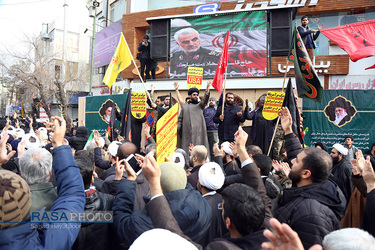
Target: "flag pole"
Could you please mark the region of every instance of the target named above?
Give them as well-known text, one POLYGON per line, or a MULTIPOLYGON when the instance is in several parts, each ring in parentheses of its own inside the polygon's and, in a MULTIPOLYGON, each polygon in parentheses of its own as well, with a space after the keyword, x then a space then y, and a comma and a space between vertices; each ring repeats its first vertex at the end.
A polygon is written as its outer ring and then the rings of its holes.
POLYGON ((140 78, 142 84, 145 90, 146 93, 147 91, 147 89, 138 69, 138 66, 137 66, 133 56, 128 45, 126 40, 122 32, 121 31, 121 35, 122 35, 124 39, 126 44, 129 51, 130 56, 131 54, 132 61, 136 69, 137 73, 140 78))
POLYGON ((224 114, 225 98, 226 81, 227 77, 227 67, 226 67, 224 79, 223 92, 223 96, 222 111, 222 115, 224 114))
MULTIPOLYGON (((278 126, 280 121, 280 116, 278 116, 277 120, 273 134, 270 145, 268 151, 267 156, 269 156, 275 136, 277 129, 278 126)), ((286 60, 287 61, 286 66, 283 82, 282 88, 282 92, 285 92, 284 89, 286 77, 288 69, 288 67, 289 59, 288 61, 289 54, 286 60)))

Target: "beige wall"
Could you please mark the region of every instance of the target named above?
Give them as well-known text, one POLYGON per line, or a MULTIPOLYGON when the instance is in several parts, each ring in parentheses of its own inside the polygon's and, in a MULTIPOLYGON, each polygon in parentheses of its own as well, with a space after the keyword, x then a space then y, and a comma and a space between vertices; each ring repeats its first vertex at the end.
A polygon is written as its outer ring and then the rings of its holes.
MULTIPOLYGON (((251 102, 255 103, 260 96, 267 93, 267 91, 272 91, 281 92, 281 89, 252 89, 240 90, 236 89, 236 90, 227 89, 226 92, 230 91, 239 96, 244 101, 247 99, 251 102)), ((155 91, 154 96, 155 99, 158 96, 167 95, 171 92, 172 96, 172 97, 176 99, 176 95, 175 91, 159 91, 155 91)), ((218 99, 219 99, 219 94, 220 93, 215 90, 211 90, 211 92, 210 96, 212 96, 218 99)), ((183 90, 179 92, 184 100, 187 96, 188 96, 187 91, 183 90)), ((251 126, 251 122, 247 120, 243 125, 246 126, 251 126)), ((204 93, 202 89, 200 92, 200 97, 204 97, 203 96, 204 93)), ((300 107, 301 106, 300 97, 298 100, 298 106, 300 107)))

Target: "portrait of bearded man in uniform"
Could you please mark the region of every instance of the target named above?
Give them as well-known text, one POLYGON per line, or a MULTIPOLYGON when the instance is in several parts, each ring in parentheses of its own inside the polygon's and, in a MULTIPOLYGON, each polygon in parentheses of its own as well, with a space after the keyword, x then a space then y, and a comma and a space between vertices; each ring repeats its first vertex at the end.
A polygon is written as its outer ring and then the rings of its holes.
POLYGON ((189 27, 178 30, 174 35, 174 38, 180 49, 176 52, 171 55, 171 73, 170 71, 171 78, 187 78, 187 73, 188 67, 204 67, 204 76, 214 76, 214 75, 221 53, 201 47, 201 39, 198 31, 193 28, 189 27))

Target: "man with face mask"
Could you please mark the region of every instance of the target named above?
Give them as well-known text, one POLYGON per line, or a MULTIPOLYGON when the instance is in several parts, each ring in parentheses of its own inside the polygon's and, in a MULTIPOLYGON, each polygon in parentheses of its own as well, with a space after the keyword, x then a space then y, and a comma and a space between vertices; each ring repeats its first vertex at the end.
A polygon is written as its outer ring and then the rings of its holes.
POLYGON ((234 140, 234 133, 238 130, 239 124, 244 122, 245 118, 242 113, 242 107, 234 104, 234 95, 232 92, 228 92, 225 96, 224 112, 222 115, 222 106, 219 106, 213 120, 214 122, 219 124, 218 130, 219 144, 220 146, 224 141, 233 142, 234 140))
POLYGON ((353 186, 350 177, 352 174, 352 169, 349 161, 345 158, 348 153, 348 149, 346 149, 343 145, 336 143, 338 144, 334 144, 330 154, 333 164, 331 175, 331 179, 339 186, 345 197, 348 205, 353 188, 353 186))
POLYGON ((203 111, 208 102, 210 93, 209 89, 213 81, 208 81, 206 89, 205 94, 202 101, 199 101, 199 90, 196 88, 192 88, 188 90, 188 94, 191 98, 190 102, 183 105, 178 119, 178 125, 179 145, 185 152, 189 152, 189 148, 190 144, 197 145, 204 145, 208 150, 209 146, 205 121, 203 111))

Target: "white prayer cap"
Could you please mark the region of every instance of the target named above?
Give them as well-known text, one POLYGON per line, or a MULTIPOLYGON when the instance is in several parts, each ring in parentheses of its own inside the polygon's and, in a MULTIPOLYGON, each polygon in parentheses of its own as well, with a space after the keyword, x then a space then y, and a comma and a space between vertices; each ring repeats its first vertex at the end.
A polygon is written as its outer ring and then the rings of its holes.
POLYGON ((16 134, 17 134, 18 138, 21 138, 25 136, 25 131, 23 129, 19 128, 17 129, 16 129, 13 135, 16 134))
POLYGON ((207 188, 211 190, 215 190, 219 189, 223 186, 225 178, 224 174, 221 167, 217 163, 213 162, 209 162, 204 164, 200 167, 198 177, 199 175, 199 181, 201 185, 202 186, 207 188))
POLYGON ((223 150, 225 153, 230 155, 233 156, 232 150, 230 148, 230 142, 226 141, 222 143, 221 146, 222 148, 223 146, 223 150))
POLYGON ((37 129, 40 131, 40 138, 44 140, 48 140, 48 136, 47 129, 45 127, 41 127, 37 129))
POLYGON ((165 229, 155 228, 156 229, 149 230, 141 234, 133 243, 128 250, 134 250, 155 249, 172 250, 177 249, 196 250, 197 248, 190 242, 177 234, 165 229))
POLYGON ((22 139, 22 141, 25 141, 25 146, 27 149, 34 148, 39 148, 40 146, 40 142, 38 137, 34 134, 29 133, 25 135, 22 139))
POLYGON ((114 141, 110 143, 108 147, 108 149, 109 153, 113 156, 116 156, 117 154, 117 153, 119 146, 123 143, 116 141, 114 141))
POLYGON ((13 126, 9 126, 8 131, 7 129, 8 134, 12 135, 13 136, 16 131, 16 128, 13 126))
POLYGON ((342 145, 338 143, 337 143, 333 145, 333 149, 334 148, 338 151, 343 155, 346 156, 348 153, 348 149, 346 148, 342 145))

